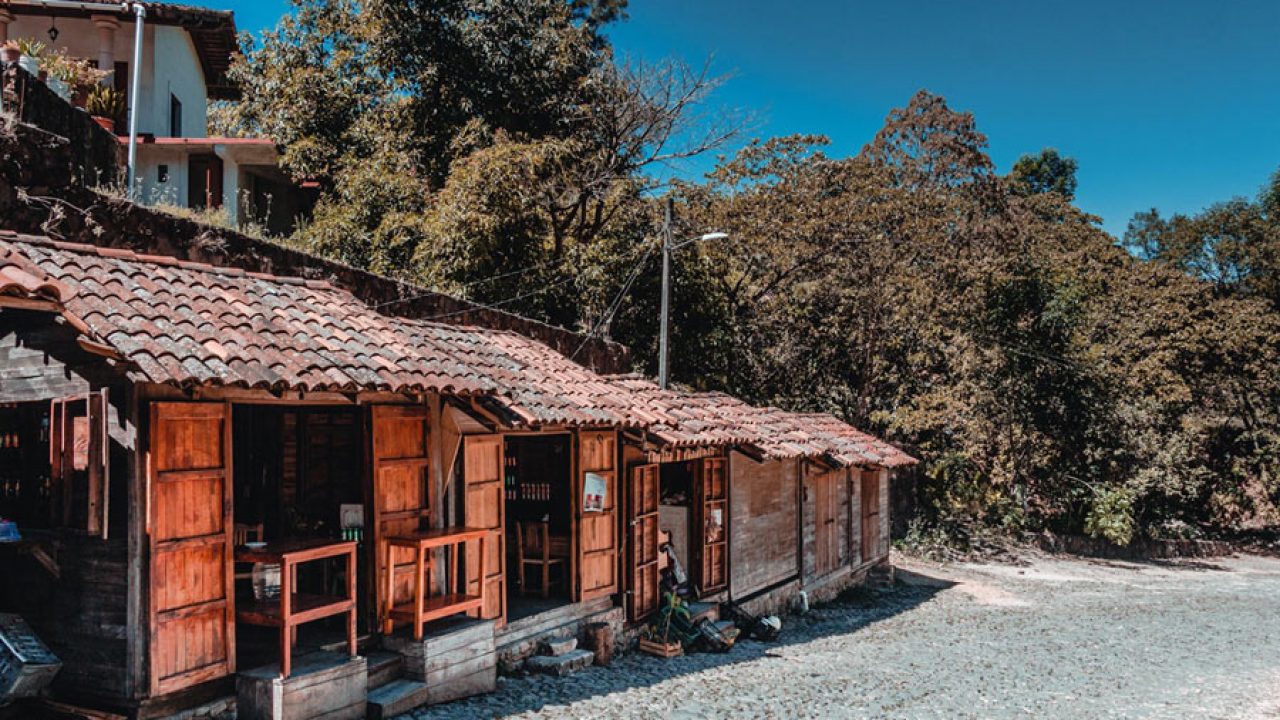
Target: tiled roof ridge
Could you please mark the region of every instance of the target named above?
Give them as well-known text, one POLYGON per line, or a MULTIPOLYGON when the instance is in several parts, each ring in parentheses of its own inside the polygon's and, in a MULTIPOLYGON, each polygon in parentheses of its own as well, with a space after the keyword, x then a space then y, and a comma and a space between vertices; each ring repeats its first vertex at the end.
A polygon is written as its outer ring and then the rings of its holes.
POLYGON ((113 259, 171 267, 232 277, 246 277, 284 284, 302 286, 322 290, 340 290, 327 281, 245 270, 241 268, 217 265, 197 261, 183 260, 171 255, 138 253, 132 250, 98 246, 85 243, 68 242, 44 236, 26 234, 8 230, 0 230, 0 239, 53 248, 58 250, 113 259))

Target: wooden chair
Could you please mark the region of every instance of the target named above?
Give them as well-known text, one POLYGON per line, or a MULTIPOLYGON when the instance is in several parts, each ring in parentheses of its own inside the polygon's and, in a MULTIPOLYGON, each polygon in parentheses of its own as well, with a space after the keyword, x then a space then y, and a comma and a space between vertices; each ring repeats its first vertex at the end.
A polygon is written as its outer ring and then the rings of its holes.
POLYGON ((518 567, 518 578, 521 595, 527 595, 529 590, 526 581, 526 565, 533 565, 541 568, 541 598, 548 598, 551 584, 550 576, 552 567, 561 566, 561 582, 565 579, 564 567, 567 560, 567 554, 557 541, 561 538, 551 538, 548 522, 538 522, 516 522, 518 567))
POLYGON ((233 529, 233 544, 237 547, 242 547, 252 541, 259 542, 263 541, 264 529, 264 524, 260 522, 255 524, 239 523, 235 523, 233 529))
MULTIPOLYGON (((260 522, 255 524, 235 523, 233 527, 233 547, 243 547, 250 541, 262 542, 264 538, 264 524, 260 522)), ((252 571, 251 567, 246 571, 238 571, 234 573, 234 580, 252 580, 252 571)))

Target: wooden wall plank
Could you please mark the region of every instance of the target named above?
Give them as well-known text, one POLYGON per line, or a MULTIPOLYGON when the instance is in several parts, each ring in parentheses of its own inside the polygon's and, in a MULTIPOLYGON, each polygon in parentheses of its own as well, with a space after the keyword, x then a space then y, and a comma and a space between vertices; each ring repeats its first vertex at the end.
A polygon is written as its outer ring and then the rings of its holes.
POLYGON ((796 534, 799 521, 798 480, 799 465, 795 460, 757 462, 735 451, 730 458, 731 477, 730 490, 732 521, 730 533, 732 559, 731 570, 731 588, 735 597, 743 597, 799 575, 800 549, 796 534))

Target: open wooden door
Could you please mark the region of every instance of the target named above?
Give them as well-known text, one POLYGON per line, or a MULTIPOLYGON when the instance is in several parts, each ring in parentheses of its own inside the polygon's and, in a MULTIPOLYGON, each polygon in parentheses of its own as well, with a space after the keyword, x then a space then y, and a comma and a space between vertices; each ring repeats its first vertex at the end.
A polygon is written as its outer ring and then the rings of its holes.
POLYGON ((697 482, 698 502, 696 508, 697 532, 690 535, 702 538, 698 548, 699 590, 702 595, 717 592, 726 587, 728 576, 728 509, 727 460, 723 458, 704 458, 698 463, 697 482))
MULTIPOLYGON (((466 527, 483 528, 492 532, 485 544, 484 576, 485 606, 478 616, 485 619, 497 619, 499 626, 505 623, 506 596, 505 591, 505 541, 504 518, 505 511, 504 478, 505 455, 503 438, 497 434, 464 437, 465 523, 466 527)), ((480 590, 479 562, 466 562, 467 594, 478 594, 480 590)), ((476 544, 468 544, 468 561, 476 550, 476 544)))
POLYGON ((838 489, 839 473, 832 472, 813 475, 812 479, 814 530, 814 576, 823 576, 836 570, 839 565, 838 526, 838 489))
POLYGON ((880 507, 880 485, 878 472, 868 470, 861 472, 861 559, 864 563, 874 557, 878 551, 878 545, 880 525, 879 511, 880 507))
MULTIPOLYGON (((382 548, 381 539, 392 535, 413 533, 429 522, 432 503, 428 451, 429 446, 428 409, 424 406, 379 405, 371 407, 373 530, 375 548, 382 548)), ((412 550, 394 547, 392 558, 395 576, 393 605, 412 602, 413 575, 415 568, 412 550)), ((377 609, 380 614, 386 606, 386 558, 383 552, 375 552, 377 609)))
POLYGON ((611 594, 617 591, 618 544, 617 539, 617 433, 613 431, 583 431, 578 433, 579 449, 578 458, 579 470, 577 480, 574 484, 574 514, 578 524, 577 541, 577 601, 583 601, 611 594))
POLYGON ((150 687, 152 696, 166 694, 235 672, 235 618, 232 561, 230 406, 219 403, 158 402, 151 405, 150 444, 148 454, 147 528, 150 540, 150 687))
POLYGON ((659 511, 660 473, 658 464, 647 464, 632 467, 630 471, 629 496, 629 510, 631 514, 627 566, 630 571, 628 614, 630 620, 637 621, 647 616, 658 609, 660 600, 658 560, 659 554, 659 511))

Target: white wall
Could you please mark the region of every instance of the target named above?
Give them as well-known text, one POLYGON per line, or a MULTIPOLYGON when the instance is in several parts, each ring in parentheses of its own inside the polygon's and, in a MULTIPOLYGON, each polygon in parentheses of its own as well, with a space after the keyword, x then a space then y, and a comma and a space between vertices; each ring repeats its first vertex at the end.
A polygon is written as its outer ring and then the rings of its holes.
MULTIPOLYGON (((189 34, 184 29, 167 26, 153 26, 151 41, 153 75, 152 80, 152 115, 148 131, 158 136, 167 136, 169 132, 169 116, 170 94, 175 95, 182 104, 182 137, 207 137, 207 93, 202 69, 189 34)), ((140 117, 140 124, 146 115, 140 117)))
MULTIPOLYGON (((144 43, 139 122, 139 132, 164 137, 169 136, 169 104, 170 92, 178 98, 183 106, 182 132, 185 137, 205 137, 207 133, 207 92, 202 68, 189 34, 181 27, 144 25, 144 43)), ((50 43, 48 35, 50 20, 46 17, 18 16, 8 29, 10 39, 33 38, 57 49, 65 49, 68 54, 97 63, 99 43, 98 29, 90 19, 58 18, 56 22, 59 33, 57 43, 50 43)), ((134 24, 131 18, 120 16, 120 27, 114 31, 114 47, 115 61, 128 63, 132 75, 134 24)))

